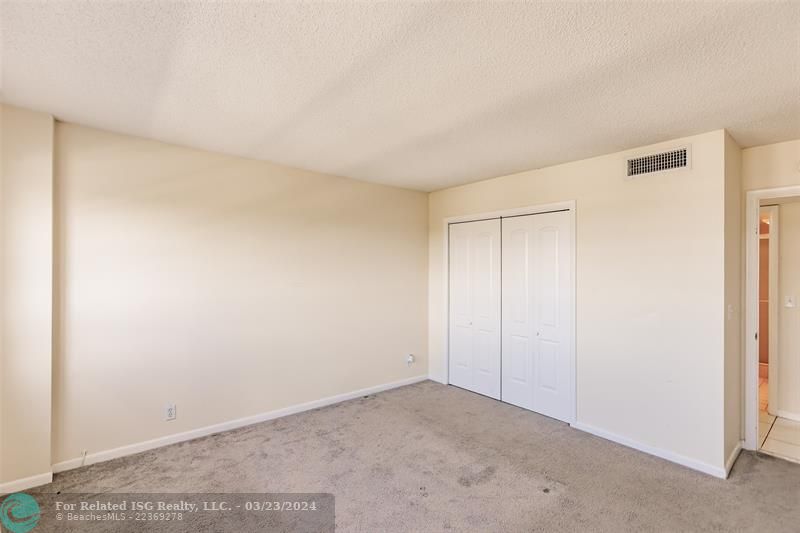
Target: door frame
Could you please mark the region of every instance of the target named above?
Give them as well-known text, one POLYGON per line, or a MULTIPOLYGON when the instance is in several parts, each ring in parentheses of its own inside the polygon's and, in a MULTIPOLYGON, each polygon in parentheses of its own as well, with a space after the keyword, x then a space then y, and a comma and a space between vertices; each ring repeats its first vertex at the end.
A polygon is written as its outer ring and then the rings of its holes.
MULTIPOLYGON (((748 450, 758 450, 758 419, 759 407, 758 386, 759 376, 758 341, 759 295, 758 291, 759 269, 760 213, 761 201, 800 196, 800 185, 746 191, 745 246, 745 291, 744 295, 745 315, 744 341, 745 345, 744 374, 744 448, 748 450)), ((778 355, 770 353, 771 358, 778 355)))
POLYGON ((576 324, 577 293, 576 288, 576 265, 577 251, 576 232, 577 204, 575 200, 565 201, 465 215, 447 217, 443 219, 443 252, 444 256, 443 267, 444 290, 443 298, 446 332, 444 336, 444 347, 446 383, 450 385, 450 277, 449 228, 450 224, 537 214, 560 211, 568 211, 570 223, 569 240, 572 247, 571 272, 571 320, 569 336, 571 340, 570 353, 571 381, 570 386, 571 410, 572 416, 568 423, 573 424, 577 421, 577 366, 576 355, 577 351, 576 324))

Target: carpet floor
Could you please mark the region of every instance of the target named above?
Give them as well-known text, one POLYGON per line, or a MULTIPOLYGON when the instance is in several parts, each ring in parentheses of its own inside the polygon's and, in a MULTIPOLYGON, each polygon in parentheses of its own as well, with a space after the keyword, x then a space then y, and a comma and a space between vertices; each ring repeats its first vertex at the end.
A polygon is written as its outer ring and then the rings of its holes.
POLYGON ((341 532, 438 531, 719 531, 800 532, 800 465, 759 454, 743 452, 727 481, 711 477, 591 435, 555 420, 469 392, 428 381, 315 410, 58 474, 52 483, 35 492, 329 492, 335 495, 336 529, 341 532))

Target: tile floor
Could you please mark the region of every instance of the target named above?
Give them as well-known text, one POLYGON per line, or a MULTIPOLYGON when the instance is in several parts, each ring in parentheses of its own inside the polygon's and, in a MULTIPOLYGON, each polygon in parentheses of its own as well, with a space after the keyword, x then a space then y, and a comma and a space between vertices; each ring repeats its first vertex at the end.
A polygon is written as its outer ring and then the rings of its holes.
POLYGON ((777 417, 774 422, 761 449, 762 451, 791 461, 800 463, 800 422, 787 419, 781 417, 777 417))
POLYGON ((759 405, 760 411, 767 411, 768 403, 768 379, 764 377, 759 377, 759 405))
POLYGON ((761 451, 781 458, 800 463, 800 422, 770 415, 767 411, 768 385, 767 379, 761 378, 759 384, 759 402, 760 406, 759 419, 759 446, 761 451))
POLYGON ((775 421, 776 417, 767 413, 768 401, 768 380, 765 378, 759 378, 759 448, 763 447, 769 433, 775 421))

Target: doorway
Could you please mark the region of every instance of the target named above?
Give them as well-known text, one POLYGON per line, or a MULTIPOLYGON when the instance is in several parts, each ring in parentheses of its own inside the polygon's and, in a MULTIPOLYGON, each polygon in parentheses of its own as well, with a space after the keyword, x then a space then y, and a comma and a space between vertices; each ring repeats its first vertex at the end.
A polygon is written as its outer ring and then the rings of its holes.
POLYGON ((800 310, 797 299, 800 292, 800 186, 749 192, 747 196, 747 288, 746 292, 747 328, 745 387, 745 447, 800 463, 800 310))
POLYGON ((448 383, 570 423, 575 422, 574 261, 574 202, 486 215, 447 221, 448 316, 448 383))
POLYGON ((779 205, 760 206, 759 218, 758 281, 758 385, 759 415, 758 448, 762 449, 776 419, 779 357, 777 351, 777 329, 778 315, 777 311, 779 250, 779 205))

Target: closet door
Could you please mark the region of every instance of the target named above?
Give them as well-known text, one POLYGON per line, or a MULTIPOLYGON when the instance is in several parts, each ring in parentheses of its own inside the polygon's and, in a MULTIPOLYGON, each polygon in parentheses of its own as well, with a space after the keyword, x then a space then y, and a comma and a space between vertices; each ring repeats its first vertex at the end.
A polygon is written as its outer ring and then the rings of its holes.
POLYGON ((501 235, 499 219, 453 224, 449 228, 449 383, 500 400, 501 375, 500 328, 501 235))
POLYGON ((503 305, 502 379, 502 400, 565 421, 572 422, 574 410, 574 386, 573 349, 571 337, 572 301, 571 265, 573 252, 570 237, 570 212, 558 212, 506 218, 502 222, 503 305))

